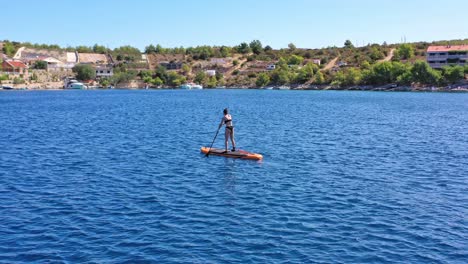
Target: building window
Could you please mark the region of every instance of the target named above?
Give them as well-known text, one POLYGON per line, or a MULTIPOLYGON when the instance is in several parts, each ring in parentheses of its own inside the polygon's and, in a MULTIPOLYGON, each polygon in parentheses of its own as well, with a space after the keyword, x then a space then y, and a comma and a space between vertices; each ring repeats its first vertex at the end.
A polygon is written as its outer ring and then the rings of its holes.
POLYGON ((107 73, 110 74, 110 71, 108 69, 107 73))
POLYGON ((446 53, 439 53, 440 56, 444 56, 448 54, 446 53))
POLYGON ((429 56, 435 56, 437 54, 433 53, 429 53, 429 56))

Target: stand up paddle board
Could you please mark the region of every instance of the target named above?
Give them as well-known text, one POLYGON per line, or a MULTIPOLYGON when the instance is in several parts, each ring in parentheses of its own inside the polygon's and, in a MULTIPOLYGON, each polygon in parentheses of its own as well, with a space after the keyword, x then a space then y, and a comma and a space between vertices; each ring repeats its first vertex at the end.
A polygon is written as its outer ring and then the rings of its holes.
POLYGON ((253 153, 242 150, 231 151, 225 152, 225 150, 223 149, 214 148, 202 147, 201 152, 205 154, 210 153, 207 155, 213 155, 226 157, 231 158, 249 159, 254 160, 260 160, 264 158, 261 154, 253 153))

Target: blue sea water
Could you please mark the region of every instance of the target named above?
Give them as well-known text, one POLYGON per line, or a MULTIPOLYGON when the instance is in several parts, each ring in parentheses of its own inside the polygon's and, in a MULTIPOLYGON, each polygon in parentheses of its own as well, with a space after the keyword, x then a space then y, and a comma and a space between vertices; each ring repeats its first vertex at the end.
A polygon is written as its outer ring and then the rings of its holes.
MULTIPOLYGON (((468 94, 305 91, 215 90, 192 91, 122 91, 29 91, 0 93, 0 263, 83 263, 396 263, 466 263, 468 259, 468 94), (198 152, 200 147, 211 143, 225 107, 230 107, 234 120, 238 148, 264 154, 264 160, 260 162, 204 156, 198 152)), ((215 144, 218 148, 223 145, 221 132, 215 144)))

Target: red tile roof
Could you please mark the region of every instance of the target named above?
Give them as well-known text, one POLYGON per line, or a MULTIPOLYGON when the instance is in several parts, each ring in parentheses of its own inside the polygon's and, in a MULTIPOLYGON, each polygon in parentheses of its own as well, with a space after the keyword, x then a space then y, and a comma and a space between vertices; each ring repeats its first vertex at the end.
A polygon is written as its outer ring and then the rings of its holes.
POLYGON ((468 51, 468 45, 449 45, 445 46, 429 46, 427 50, 427 52, 435 52, 460 51, 468 51))
POLYGON ((13 67, 18 68, 27 68, 27 67, 23 62, 19 61, 6 61, 7 63, 13 67))

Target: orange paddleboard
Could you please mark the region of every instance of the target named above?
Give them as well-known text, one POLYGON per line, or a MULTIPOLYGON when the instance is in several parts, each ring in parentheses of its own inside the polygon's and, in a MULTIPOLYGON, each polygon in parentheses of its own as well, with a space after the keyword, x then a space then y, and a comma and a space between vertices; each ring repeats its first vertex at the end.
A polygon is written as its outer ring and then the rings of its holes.
POLYGON ((253 153, 242 150, 231 151, 225 152, 225 150, 223 149, 213 148, 209 149, 208 147, 201 147, 201 152, 205 154, 210 153, 207 155, 213 155, 226 157, 231 158, 249 159, 252 160, 260 160, 264 158, 261 154, 253 153))

